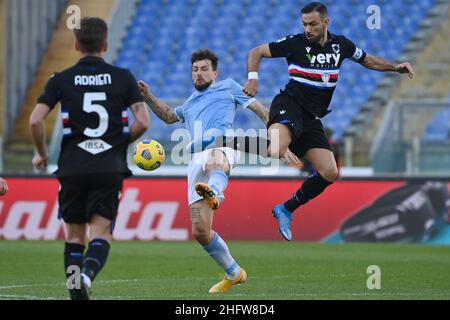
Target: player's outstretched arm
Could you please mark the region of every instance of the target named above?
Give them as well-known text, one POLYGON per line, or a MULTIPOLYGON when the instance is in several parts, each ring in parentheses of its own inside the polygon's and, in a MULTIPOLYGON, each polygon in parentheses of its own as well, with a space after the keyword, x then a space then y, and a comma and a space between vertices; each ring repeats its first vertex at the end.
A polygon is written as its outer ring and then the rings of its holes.
POLYGON ((158 99, 156 97, 150 90, 148 85, 143 81, 139 79, 138 84, 139 90, 145 101, 154 113, 162 120, 168 124, 174 123, 179 121, 178 117, 177 117, 172 109, 158 99))
POLYGON ((29 122, 29 127, 32 138, 37 154, 33 157, 32 162, 35 167, 39 170, 44 169, 48 164, 48 153, 46 144, 45 139, 45 125, 44 121, 46 117, 50 112, 50 108, 47 104, 38 103, 35 107, 30 117, 29 122))
POLYGON ((248 55, 247 70, 249 74, 249 78, 248 82, 244 85, 243 91, 246 95, 252 97, 256 96, 258 88, 258 72, 260 63, 262 58, 272 58, 268 42, 265 44, 261 45, 252 49, 251 50, 248 55))
POLYGON ((140 102, 133 104, 130 108, 135 119, 133 124, 130 129, 130 142, 134 141, 140 137, 145 131, 149 129, 150 125, 150 119, 148 111, 146 106, 144 102, 140 102))
POLYGON ((0 196, 1 196, 5 195, 8 191, 9 190, 8 187, 7 183, 4 179, 0 178, 0 196))
POLYGON ((252 103, 247 107, 251 110, 262 120, 265 125, 267 125, 269 118, 269 113, 268 111, 260 102, 256 101, 252 103))
POLYGON ((390 62, 383 58, 367 54, 365 58, 361 63, 364 67, 370 69, 380 71, 395 71, 395 72, 408 74, 409 78, 413 79, 414 75, 414 71, 412 65, 408 62, 397 64, 390 62))

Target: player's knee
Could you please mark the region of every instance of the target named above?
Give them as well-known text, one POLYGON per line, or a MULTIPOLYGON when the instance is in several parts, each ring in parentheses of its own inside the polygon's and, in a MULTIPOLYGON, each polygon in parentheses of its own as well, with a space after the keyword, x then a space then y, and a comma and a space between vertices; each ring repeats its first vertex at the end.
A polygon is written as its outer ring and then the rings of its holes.
POLYGON ((87 241, 87 234, 86 232, 87 230, 85 225, 73 224, 66 224, 66 236, 65 238, 66 242, 71 243, 76 243, 84 245, 87 241))
POLYGON ((112 235, 110 231, 105 231, 107 232, 101 232, 91 233, 90 236, 90 241, 94 240, 95 239, 103 239, 110 243, 111 243, 113 239, 112 240, 112 235))
POLYGON ((209 243, 210 239, 210 232, 212 231, 207 228, 197 227, 193 227, 192 230, 192 235, 196 241, 203 245, 205 245, 209 243))
POLYGON ((268 157, 273 158, 279 159, 283 155, 284 155, 288 148, 288 147, 287 143, 286 145, 279 145, 278 147, 271 145, 269 145, 268 150, 268 157))
POLYGON ((330 182, 333 182, 337 180, 339 173, 337 168, 335 164, 334 166, 330 166, 325 168, 321 170, 319 170, 319 172, 324 179, 330 182))
POLYGON ((219 170, 224 172, 228 175, 230 171, 230 167, 228 163, 210 163, 205 166, 206 173, 209 174, 214 171, 217 170, 219 170))
POLYGON ((219 150, 212 150, 210 154, 207 162, 205 166, 205 170, 207 174, 211 173, 212 171, 219 170, 224 172, 229 175, 230 169, 230 168, 228 160, 224 152, 219 150))
POLYGON ((75 244, 85 245, 87 241, 87 240, 86 236, 80 235, 76 235, 78 236, 67 236, 66 238, 66 242, 69 243, 77 243, 75 244))
POLYGON ((107 226, 103 225, 91 225, 90 228, 89 236, 90 240, 97 239, 104 239, 109 242, 113 241, 112 240, 112 227, 111 225, 107 226))

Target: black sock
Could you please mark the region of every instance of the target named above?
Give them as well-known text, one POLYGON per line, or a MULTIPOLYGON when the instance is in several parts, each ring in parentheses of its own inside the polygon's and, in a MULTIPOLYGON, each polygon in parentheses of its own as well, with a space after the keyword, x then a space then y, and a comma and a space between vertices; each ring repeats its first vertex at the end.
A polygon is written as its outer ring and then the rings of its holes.
POLYGON ((109 244, 106 240, 102 239, 95 239, 90 242, 84 260, 84 267, 82 273, 86 274, 92 281, 103 267, 106 262, 110 248, 109 244))
POLYGON ((270 141, 266 138, 258 136, 243 136, 229 137, 219 136, 216 140, 216 147, 229 147, 242 152, 260 155, 260 156, 267 157, 267 151, 270 141))
POLYGON ((68 270, 69 266, 73 266, 74 265, 79 267, 79 271, 81 271, 83 267, 83 255, 85 248, 85 246, 77 243, 67 243, 66 241, 65 245, 64 256, 64 262, 66 277, 69 277, 72 273, 73 275, 73 271, 68 272, 68 270))
POLYGON ((292 196, 292 198, 285 202, 284 206, 288 211, 293 212, 299 207, 317 196, 325 190, 325 188, 333 183, 326 180, 317 172, 316 172, 305 180, 302 185, 300 189, 292 196))

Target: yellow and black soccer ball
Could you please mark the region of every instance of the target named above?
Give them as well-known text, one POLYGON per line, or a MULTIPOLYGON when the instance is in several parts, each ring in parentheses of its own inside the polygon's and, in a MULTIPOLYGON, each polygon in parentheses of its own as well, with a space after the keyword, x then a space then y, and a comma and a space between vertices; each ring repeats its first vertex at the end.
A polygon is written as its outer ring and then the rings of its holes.
POLYGON ((141 141, 136 144, 134 149, 132 158, 134 163, 140 168, 147 171, 152 171, 157 169, 164 163, 165 157, 165 153, 164 149, 160 143, 155 140, 151 139, 147 139, 141 141))

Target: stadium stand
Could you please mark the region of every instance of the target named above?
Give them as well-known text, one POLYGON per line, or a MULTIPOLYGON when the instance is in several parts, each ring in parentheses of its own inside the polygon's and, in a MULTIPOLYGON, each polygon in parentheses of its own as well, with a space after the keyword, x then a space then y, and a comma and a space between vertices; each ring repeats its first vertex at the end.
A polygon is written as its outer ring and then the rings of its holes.
MULTIPOLYGON (((189 68, 190 53, 198 48, 207 47, 215 51, 221 59, 219 66, 222 77, 232 77, 244 85, 246 78, 246 56, 249 49, 263 42, 273 41, 286 35, 301 32, 302 28, 299 19, 299 10, 307 2, 293 0, 279 1, 256 0, 252 1, 208 0, 191 1, 141 0, 125 41, 116 61, 118 65, 130 68, 137 77, 149 83, 157 95, 166 100, 181 100, 188 97, 192 91, 189 68)), ((360 47, 373 54, 396 60, 425 17, 434 4, 434 0, 382 1, 380 7, 383 15, 382 28, 378 30, 370 30, 366 27, 367 7, 371 4, 371 0, 342 0, 337 6, 335 1, 324 1, 328 7, 331 20, 330 32, 346 35, 360 47)), ((323 121, 329 127, 333 129, 335 139, 340 140, 345 130, 357 115, 384 76, 383 74, 367 70, 356 64, 348 62, 344 64, 341 78, 332 102, 333 113, 323 121)), ((259 97, 267 106, 270 100, 287 81, 286 64, 281 58, 262 63, 259 97)), ((241 128, 262 127, 258 117, 242 113, 235 119, 235 125, 241 128)), ((161 121, 154 119, 152 132, 162 136, 171 131, 161 121)))
POLYGON ((450 139, 450 109, 445 109, 435 113, 433 118, 428 124, 425 130, 424 137, 424 141, 442 141, 450 139))
MULTIPOLYGON (((155 93, 171 106, 181 103, 189 96, 193 88, 190 76, 190 53, 200 48, 209 47, 220 56, 219 78, 232 77, 243 85, 246 80, 246 56, 250 48, 262 43, 275 40, 290 34, 302 32, 299 10, 308 1, 300 0, 191 0, 181 1, 159 0, 139 0, 127 1, 127 10, 113 10, 115 0, 96 2, 81 0, 76 2, 83 5, 83 15, 109 16, 118 44, 112 46, 105 59, 120 66, 130 68, 136 77, 149 83, 155 93)), ((324 0, 329 9, 331 19, 330 31, 337 34, 344 34, 359 46, 372 54, 386 57, 392 60, 408 60, 413 62, 418 77, 411 81, 390 73, 378 73, 351 62, 344 63, 340 79, 331 104, 333 112, 324 119, 324 124, 333 130, 335 140, 344 145, 344 135, 353 137, 352 148, 347 148, 352 155, 353 162, 345 160, 346 165, 368 165, 367 152, 383 119, 383 109, 390 101, 407 97, 418 98, 430 97, 445 98, 449 92, 446 86, 449 78, 448 41, 449 21, 429 18, 448 14, 448 0, 427 0, 377 1, 382 15, 381 29, 369 30, 366 25, 367 9, 374 1, 366 0, 344 0, 340 1, 324 0), (436 75, 444 81, 434 81, 436 75)), ((63 48, 71 48, 70 37, 61 36, 67 15, 62 12, 53 35, 49 40, 46 54, 42 57, 40 65, 35 67, 34 79, 21 99, 26 102, 18 104, 16 121, 8 121, 12 130, 5 139, 5 170, 21 171, 30 169, 29 158, 32 151, 26 122, 17 120, 27 118, 40 91, 51 73, 67 66, 62 59, 73 60, 63 48)), ((258 99, 268 107, 272 98, 287 81, 287 66, 283 59, 265 60, 260 69, 260 85, 258 99)), ((152 127, 146 135, 166 143, 174 130, 184 126, 179 124, 167 126, 152 114, 152 127)), ((259 118, 251 112, 238 112, 235 121, 235 126, 242 129, 264 127, 259 118)), ((421 128, 424 140, 431 138, 425 129, 433 114, 423 116, 421 128)), ((56 156, 60 140, 53 135, 51 147, 52 153, 56 156)), ((47 132, 51 133, 53 121, 50 119, 47 132)), ((54 120, 58 125, 57 114, 52 113, 54 120)), ((68 6, 75 1, 64 2, 68 6)))

